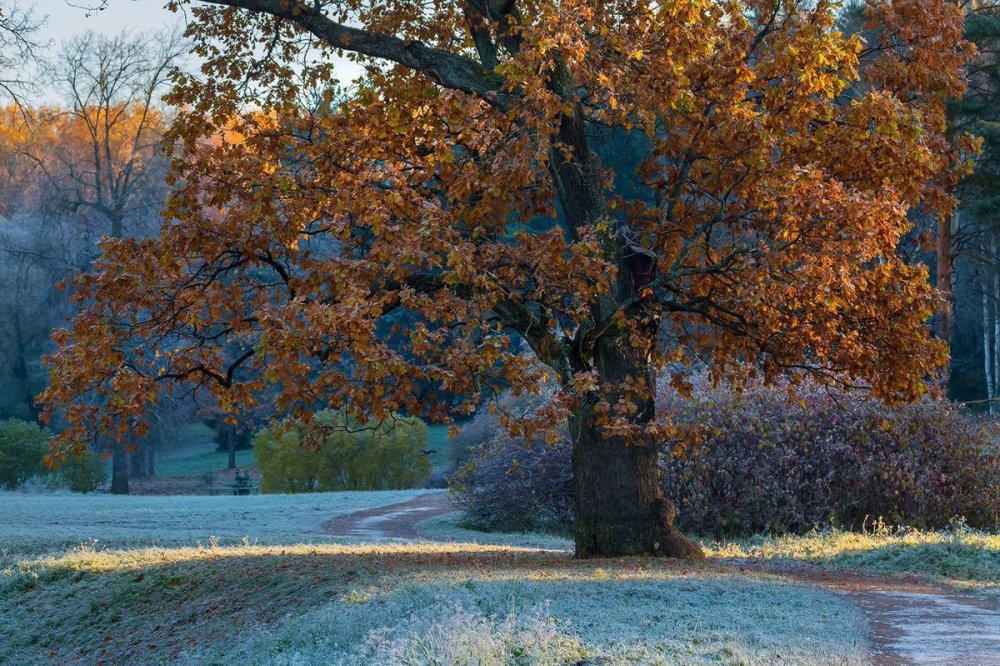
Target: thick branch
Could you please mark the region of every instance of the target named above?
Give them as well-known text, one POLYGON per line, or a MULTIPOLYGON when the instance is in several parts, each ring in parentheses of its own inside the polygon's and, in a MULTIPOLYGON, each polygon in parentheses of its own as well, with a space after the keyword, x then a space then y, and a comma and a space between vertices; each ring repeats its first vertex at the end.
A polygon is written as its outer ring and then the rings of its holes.
POLYGON ((348 26, 334 21, 317 9, 300 3, 277 0, 199 0, 203 3, 232 7, 271 15, 294 23, 335 48, 394 62, 424 73, 436 83, 444 87, 473 94, 503 109, 510 108, 514 98, 504 90, 504 79, 473 59, 441 49, 430 47, 418 41, 407 41, 394 36, 369 32, 365 30, 348 26))

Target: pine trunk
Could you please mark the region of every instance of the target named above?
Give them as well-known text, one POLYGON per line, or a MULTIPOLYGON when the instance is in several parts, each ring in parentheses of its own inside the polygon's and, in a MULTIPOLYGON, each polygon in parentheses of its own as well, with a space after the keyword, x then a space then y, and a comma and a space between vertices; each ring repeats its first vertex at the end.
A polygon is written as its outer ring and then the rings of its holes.
MULTIPOLYGON (((992 401, 996 399, 1000 382, 1000 364, 998 360, 1000 356, 1000 316, 998 316, 998 303, 1000 303, 1000 271, 993 265, 992 270, 992 288, 989 300, 989 317, 993 327, 991 360, 992 368, 992 387, 990 391, 990 414, 994 413, 995 405, 992 401)), ((995 258, 999 249, 997 240, 994 235, 993 244, 993 253, 995 258)))
POLYGON ((994 364, 993 360, 994 350, 994 344, 992 338, 994 327, 991 316, 990 300, 992 280, 985 276, 982 279, 982 311, 983 355, 983 368, 985 379, 988 410, 991 415, 994 411, 995 388, 994 383, 994 364))
POLYGON ((937 271, 936 285, 941 297, 941 303, 935 321, 935 333, 937 337, 950 343, 952 310, 952 283, 953 265, 952 230, 954 221, 953 216, 957 216, 957 210, 953 214, 940 216, 938 220, 937 241, 937 271))

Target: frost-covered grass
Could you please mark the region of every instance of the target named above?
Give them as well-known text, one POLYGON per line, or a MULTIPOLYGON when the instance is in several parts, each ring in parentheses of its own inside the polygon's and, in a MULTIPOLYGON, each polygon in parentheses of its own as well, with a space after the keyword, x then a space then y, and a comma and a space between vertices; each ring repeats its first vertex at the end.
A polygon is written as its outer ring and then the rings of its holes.
POLYGON ((520 547, 572 551, 574 543, 569 539, 553 535, 536 533, 510 533, 486 532, 465 528, 460 511, 437 516, 421 522, 417 526, 418 534, 429 540, 443 542, 459 542, 498 545, 508 545, 520 547))
POLYGON ((657 560, 575 561, 563 553, 457 543, 428 544, 253 546, 112 550, 82 548, 62 555, 21 562, 0 579, 0 633, 14 638, 0 645, 0 663, 93 662, 97 656, 110 663, 337 664, 563 664, 585 660, 605 664, 675 664, 740 663, 851 664, 864 662, 862 619, 842 598, 772 577, 750 577, 711 565, 696 567, 657 560))
POLYGON ((32 494, 0 492, 0 568, 12 560, 66 550, 82 543, 96 542, 106 548, 149 546, 197 545, 214 539, 224 543, 241 542, 245 537, 252 541, 271 544, 284 543, 325 542, 332 540, 321 532, 320 523, 333 517, 365 509, 406 501, 427 491, 358 492, 288 495, 221 496, 133 496, 83 495, 66 493, 32 494))
POLYGON ((420 527, 426 536, 451 539, 449 544, 336 544, 318 530, 321 522, 333 516, 410 499, 422 491, 233 497, 132 497, 0 493, 0 613, 0 664, 86 663, 359 664, 600 664, 864 664, 866 631, 860 614, 841 597, 775 576, 742 573, 711 563, 699 566, 651 559, 575 562, 564 549, 566 541, 533 535, 490 535, 518 546, 476 544, 487 536, 457 527, 454 513, 427 521, 420 527))
POLYGON ((863 532, 847 532, 833 529, 818 531, 802 536, 760 537, 729 543, 708 545, 713 556, 724 558, 751 558, 790 563, 803 562, 818 563, 856 572, 885 575, 906 573, 929 577, 957 585, 1000 594, 1000 535, 970 529, 959 524, 948 530, 928 531, 888 528, 880 524, 871 530, 863 532))

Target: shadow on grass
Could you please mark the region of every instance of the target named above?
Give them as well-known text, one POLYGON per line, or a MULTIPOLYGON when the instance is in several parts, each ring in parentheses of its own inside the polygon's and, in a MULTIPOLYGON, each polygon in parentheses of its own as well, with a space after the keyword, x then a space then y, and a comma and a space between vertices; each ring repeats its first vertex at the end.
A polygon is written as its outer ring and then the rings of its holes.
POLYGON ((0 646, 0 663, 32 663, 49 658, 57 663, 126 663, 170 661, 187 651, 197 651, 334 603, 364 603, 369 596, 411 585, 438 584, 461 586, 471 580, 486 584, 516 581, 526 584, 619 581, 681 581, 705 575, 723 577, 734 575, 723 567, 646 559, 603 561, 577 561, 566 554, 480 546, 418 545, 359 547, 324 546, 143 549, 132 551, 76 551, 61 557, 22 563, 17 570, 0 575, 0 629, 13 639, 0 646))

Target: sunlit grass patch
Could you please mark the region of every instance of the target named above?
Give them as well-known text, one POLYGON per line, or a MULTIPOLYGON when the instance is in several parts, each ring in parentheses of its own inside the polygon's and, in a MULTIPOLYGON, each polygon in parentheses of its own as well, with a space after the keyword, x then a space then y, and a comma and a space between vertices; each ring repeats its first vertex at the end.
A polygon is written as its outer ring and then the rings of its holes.
POLYGON ((720 558, 752 558, 775 561, 823 563, 843 569, 878 574, 897 574, 904 573, 937 577, 954 584, 1000 592, 1000 535, 970 529, 959 523, 947 530, 931 531, 887 527, 879 522, 873 529, 860 532, 847 532, 834 529, 813 532, 803 536, 765 537, 708 545, 711 555, 720 558))
POLYGON ((245 558, 296 558, 301 557, 356 558, 360 560, 367 558, 388 562, 396 558, 405 558, 407 565, 446 564, 462 558, 475 557, 514 557, 527 554, 545 556, 544 551, 507 546, 464 543, 309 544, 273 545, 254 544, 247 541, 240 545, 224 545, 212 542, 190 547, 169 548, 149 547, 126 549, 103 548, 96 544, 83 544, 63 554, 43 557, 19 562, 16 570, 22 573, 56 570, 83 571, 96 574, 139 570, 151 567, 200 563, 210 563, 221 560, 239 560, 245 558))

